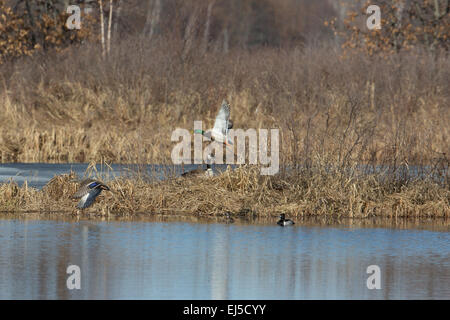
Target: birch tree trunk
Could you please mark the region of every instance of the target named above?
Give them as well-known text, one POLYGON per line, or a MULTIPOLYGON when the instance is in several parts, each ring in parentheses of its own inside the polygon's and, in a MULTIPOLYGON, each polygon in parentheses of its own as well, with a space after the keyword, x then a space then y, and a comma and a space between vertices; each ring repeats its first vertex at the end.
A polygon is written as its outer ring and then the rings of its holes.
POLYGON ((148 2, 146 18, 142 34, 143 36, 148 34, 150 31, 151 27, 152 13, 153 9, 152 4, 152 0, 148 0, 148 2))
POLYGON ((118 30, 118 25, 121 9, 121 0, 118 0, 116 13, 116 17, 114 22, 113 31, 116 38, 117 38, 118 30))
POLYGON ((149 38, 151 39, 155 33, 155 31, 159 23, 160 16, 161 10, 161 0, 155 0, 154 2, 154 6, 152 12, 152 18, 150 26, 149 38))
POLYGON ((110 6, 108 24, 107 42, 107 49, 106 49, 108 56, 110 52, 111 32, 112 23, 113 9, 112 0, 110 0, 110 6))
POLYGON ((195 28, 195 24, 197 20, 197 11, 195 8, 194 10, 190 16, 185 30, 184 39, 184 43, 183 58, 185 58, 189 52, 192 46, 194 36, 195 28))
POLYGON ((229 38, 228 27, 225 27, 223 31, 223 51, 224 53, 228 53, 229 49, 229 38))
POLYGON ((203 50, 205 54, 208 49, 209 39, 210 28, 211 22, 211 18, 212 10, 216 0, 213 0, 209 2, 207 9, 207 13, 205 26, 203 38, 203 50))
POLYGON ((104 24, 103 9, 103 5, 102 0, 99 0, 100 17, 101 31, 101 38, 102 52, 102 56, 105 57, 105 43, 104 28, 104 24))

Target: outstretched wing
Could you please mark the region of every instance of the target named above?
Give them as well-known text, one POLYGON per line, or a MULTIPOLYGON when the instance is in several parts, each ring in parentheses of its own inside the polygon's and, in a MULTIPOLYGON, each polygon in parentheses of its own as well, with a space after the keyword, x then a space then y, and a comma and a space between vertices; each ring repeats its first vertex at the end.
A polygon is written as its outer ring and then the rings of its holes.
POLYGON ((77 208, 82 209, 84 209, 92 205, 96 198, 101 192, 103 190, 95 188, 86 193, 85 195, 81 197, 81 199, 77 205, 77 208))
POLYGON ((98 181, 94 180, 95 179, 86 179, 82 181, 81 180, 79 190, 71 197, 74 199, 81 198, 87 194, 91 189, 89 187, 90 184, 98 181))
POLYGON ((226 136, 228 132, 229 126, 230 110, 230 106, 225 99, 224 101, 223 99, 222 105, 217 116, 215 120, 213 131, 220 133, 224 136, 226 136))

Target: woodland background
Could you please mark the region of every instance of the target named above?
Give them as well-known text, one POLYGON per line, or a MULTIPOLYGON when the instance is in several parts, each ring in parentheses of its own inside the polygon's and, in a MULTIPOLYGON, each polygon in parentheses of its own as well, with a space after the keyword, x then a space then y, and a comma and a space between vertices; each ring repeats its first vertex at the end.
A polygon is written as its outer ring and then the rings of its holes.
POLYGON ((283 163, 350 165, 358 163, 397 165, 448 165, 449 144, 449 69, 450 4, 448 0, 341 1, 333 0, 107 0, 99 1, 37 0, 0 0, 0 162, 75 162, 102 161, 152 163, 170 163, 171 133, 176 127, 191 128, 194 120, 202 120, 211 126, 222 99, 230 100, 236 128, 281 128, 281 154, 283 163), (382 30, 368 30, 366 8, 370 3, 381 7, 382 30), (68 4, 78 4, 82 10, 80 30, 67 30, 68 4))

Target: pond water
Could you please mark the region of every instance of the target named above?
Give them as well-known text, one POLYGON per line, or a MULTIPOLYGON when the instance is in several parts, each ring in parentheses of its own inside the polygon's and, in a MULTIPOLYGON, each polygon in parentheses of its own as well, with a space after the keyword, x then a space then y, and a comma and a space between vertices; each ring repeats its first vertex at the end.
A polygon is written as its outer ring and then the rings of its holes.
MULTIPOLYGON (((26 180, 29 186, 40 189, 52 178, 56 175, 66 174, 72 172, 76 173, 79 177, 83 177, 88 168, 96 176, 94 171, 89 168, 89 164, 83 163, 64 163, 60 164, 44 163, 5 163, 0 165, 0 183, 12 181, 22 185, 26 180)), ((163 179, 168 175, 180 175, 184 172, 197 169, 198 165, 194 164, 181 166, 179 165, 139 165, 113 164, 109 167, 104 165, 97 164, 96 169, 99 174, 98 177, 106 181, 115 177, 124 176, 132 176, 135 171, 144 170, 150 176, 157 179, 163 179)), ((213 171, 217 172, 226 170, 227 165, 214 165, 213 171)), ((236 167, 234 164, 232 168, 236 167)))
POLYGON ((441 231, 385 228, 357 228, 296 225, 284 228, 274 225, 237 223, 233 224, 150 221, 73 221, 0 219, 0 299, 450 299, 450 233, 441 231), (66 271, 69 265, 79 265, 81 289, 68 290, 66 282, 69 276, 66 271), (367 283, 369 265, 379 265, 381 289, 368 290, 367 283))
MULTIPOLYGON (((66 174, 72 171, 76 173, 79 177, 83 177, 90 164, 82 163, 55 164, 47 163, 6 163, 4 164, 0 164, 0 183, 12 180, 16 182, 20 185, 26 181, 27 181, 28 185, 40 189, 52 178, 56 175, 66 174)), ((97 172, 102 172, 111 178, 128 174, 137 167, 133 166, 113 164, 109 168, 105 166, 96 165, 97 172)), ((147 166, 147 170, 151 172, 151 166, 147 166)), ((159 165, 155 167, 159 170, 159 165)))
MULTIPOLYGON (((296 226, 283 228, 271 221, 263 223, 238 221, 232 224, 195 222, 179 220, 168 221, 154 218, 141 221, 111 221, 32 219, 26 215, 21 218, 0 213, 0 299, 450 299, 450 230, 448 226, 424 229, 422 224, 404 228, 383 227, 313 225, 297 221, 296 226), (80 266, 81 289, 68 290, 67 285, 69 265, 80 266), (367 273, 367 268, 372 265, 379 266, 381 289, 368 290, 367 279, 372 275, 367 273)), ((20 184, 27 181, 30 186, 41 188, 55 175, 74 171, 82 177, 88 164, 0 164, 0 182, 12 179, 20 184)), ((114 165, 109 173, 113 176, 128 174, 127 166, 114 165)), ((183 170, 190 170, 196 166, 186 166, 183 170)), ((180 173, 182 169, 178 167, 175 172, 180 173)))
MULTIPOLYGON (((40 189, 52 178, 56 175, 68 173, 71 171, 75 172, 79 177, 83 177, 86 171, 89 167, 89 164, 83 163, 64 163, 60 164, 44 163, 4 163, 0 165, 0 183, 12 180, 16 182, 20 185, 26 181, 28 185, 40 189)), ((145 171, 148 175, 158 179, 163 179, 168 175, 181 175, 181 173, 199 168, 197 164, 183 165, 185 166, 175 165, 139 165, 113 164, 108 167, 97 163, 96 168, 99 174, 98 177, 106 181, 115 177, 122 176, 129 176, 138 171, 145 171)), ((430 169, 426 167, 409 166, 406 173, 405 168, 401 168, 393 174, 399 178, 403 175, 407 175, 413 177, 425 176, 430 169)), ((227 165, 223 164, 212 165, 215 172, 220 172, 227 169, 227 165)), ((447 175, 443 172, 449 168, 443 168, 440 175, 436 173, 431 175, 437 180, 442 179, 447 175)), ((393 170, 383 166, 376 167, 376 172, 390 172, 393 170)), ((373 173, 373 168, 365 166, 360 166, 361 172, 373 173)), ((231 168, 236 168, 236 165, 231 165, 231 168)))

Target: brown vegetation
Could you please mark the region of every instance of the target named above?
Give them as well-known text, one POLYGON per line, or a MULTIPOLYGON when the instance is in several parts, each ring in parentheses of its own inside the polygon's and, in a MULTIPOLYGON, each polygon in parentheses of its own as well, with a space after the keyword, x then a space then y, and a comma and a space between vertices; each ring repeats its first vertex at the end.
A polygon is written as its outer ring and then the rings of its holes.
POLYGON ((230 100, 235 128, 279 128, 281 132, 281 159, 283 163, 315 162, 348 165, 353 163, 394 164, 406 163, 410 165, 430 164, 449 155, 450 113, 448 108, 450 59, 446 56, 436 58, 427 52, 401 53, 386 60, 357 55, 345 59, 339 58, 339 50, 326 46, 292 50, 262 49, 252 53, 238 51, 227 54, 200 55, 183 62, 180 53, 169 43, 145 44, 136 39, 129 39, 113 50, 109 60, 104 62, 95 47, 86 46, 63 54, 28 58, 13 67, 3 66, 0 81, 0 105, 3 111, 0 115, 0 162, 81 162, 106 160, 111 162, 170 163, 173 144, 170 140, 172 131, 179 127, 193 130, 193 120, 202 120, 210 128, 222 98, 230 100))
MULTIPOLYGON (((86 210, 98 216, 121 216, 152 215, 157 213, 185 215, 222 216, 226 213, 230 213, 232 217, 273 217, 280 213, 286 213, 292 217, 304 217, 313 216, 339 218, 369 218, 374 217, 395 218, 399 217, 418 218, 430 217, 435 218, 448 218, 450 214, 450 190, 430 179, 416 179, 407 182, 385 178, 381 175, 359 175, 355 169, 351 174, 338 171, 325 171, 321 168, 295 171, 285 171, 275 176, 261 176, 257 167, 243 167, 234 170, 227 170, 216 177, 196 177, 189 179, 177 177, 169 177, 163 181, 154 181, 142 176, 131 179, 119 178, 107 182, 113 192, 104 192, 91 209, 86 210)), ((17 212, 37 212, 46 213, 53 212, 79 214, 75 209, 75 202, 69 198, 77 189, 73 174, 54 177, 41 191, 26 186, 19 187, 14 183, 0 185, 0 207, 2 211, 17 212)))
POLYGON ((340 26, 336 17, 330 21, 325 21, 325 25, 329 26, 344 39, 342 47, 354 51, 360 51, 372 55, 376 54, 387 55, 413 49, 421 46, 432 52, 443 50, 448 52, 450 35, 450 4, 448 0, 376 0, 374 1, 363 1, 359 11, 353 7, 347 11, 347 16, 340 26), (366 21, 368 17, 366 10, 371 5, 377 5, 380 9, 380 29, 369 30, 366 26, 366 21))
MULTIPOLYGON (((132 0, 107 2, 117 10, 113 20, 116 34, 107 59, 102 56, 99 43, 100 31, 94 27, 101 17, 97 1, 85 2, 93 11, 89 14, 83 13, 83 29, 76 31, 65 30, 61 19, 67 16, 63 1, 18 1, 13 10, 1 0, 0 10, 6 14, 0 27, 5 27, 6 46, 15 50, 0 50, 13 56, 0 66, 0 162, 81 162, 106 160, 111 162, 170 163, 171 133, 177 127, 192 129, 194 120, 204 120, 210 126, 222 98, 230 100, 236 128, 279 128, 281 132, 281 162, 286 163, 349 166, 355 163, 425 165, 448 161, 450 112, 448 108, 450 61, 443 45, 448 28, 435 32, 425 26, 433 26, 441 30, 449 17, 446 1, 424 2, 419 5, 413 0, 403 4, 401 16, 383 11, 386 27, 379 33, 370 32, 363 42, 367 51, 354 51, 343 58, 341 49, 335 44, 339 39, 326 39, 323 23, 307 24, 309 14, 317 13, 318 20, 332 16, 335 4, 328 1, 315 2, 286 0, 283 4, 269 0, 188 2, 152 0, 145 4, 132 0), (422 25, 415 34, 415 41, 396 47, 396 55, 365 55, 370 48, 391 45, 384 40, 404 29, 405 23, 422 25), (308 41, 304 35, 310 33, 321 39, 320 44, 308 41), (229 43, 224 43, 223 34, 229 32, 229 43), (239 14, 246 18, 247 24, 240 23, 239 14), (430 52, 429 39, 437 43, 430 52), (302 14, 298 21, 294 21, 293 13, 302 14), (46 18, 50 27, 40 27, 46 18)), ((342 29, 348 37, 344 47, 350 43, 361 46, 361 28, 352 27, 353 20, 344 20, 342 29)), ((111 6, 103 5, 103 11, 111 10, 111 6)), ((409 39, 406 33, 398 39, 409 39)), ((347 9, 351 17, 355 9, 347 9)))
MULTIPOLYGON (((209 179, 149 181, 142 177, 135 180, 115 179, 111 186, 117 192, 105 195, 96 208, 103 213, 129 214, 174 211, 218 215, 223 213, 269 215, 285 212, 295 216, 308 215, 362 217, 377 216, 449 216, 449 181, 450 127, 449 96, 450 62, 447 46, 448 28, 444 29, 449 13, 443 1, 423 2, 424 7, 409 6, 411 21, 403 21, 391 11, 383 16, 389 27, 379 32, 365 32, 352 25, 355 20, 336 22, 336 37, 319 21, 312 23, 306 13, 321 12, 326 21, 333 13, 331 2, 287 1, 280 5, 275 1, 165 1, 149 1, 143 16, 137 8, 138 2, 130 0, 126 6, 115 0, 110 52, 103 56, 99 40, 100 31, 95 28, 97 15, 93 15, 92 28, 87 28, 75 39, 60 23, 64 16, 62 6, 46 19, 48 28, 31 28, 33 13, 24 0, 16 11, 7 10, 0 0, 0 9, 7 13, 0 24, 6 34, 0 35, 3 62, 0 67, 0 162, 76 162, 99 161, 130 163, 171 163, 171 132, 178 127, 193 130, 193 120, 203 120, 210 128, 220 103, 225 97, 230 103, 234 128, 279 128, 281 133, 280 162, 284 165, 296 165, 295 169, 272 177, 262 177, 252 168, 244 168, 209 179), (348 174, 358 164, 370 169, 362 175, 348 174), (433 16, 432 6, 439 3, 438 15, 433 16), (296 13, 305 10, 304 19, 297 19, 296 13), (386 173, 373 173, 380 165, 386 173), (343 37, 345 52, 341 49, 339 37, 343 37), (409 174, 416 165, 420 174, 409 174), (422 12, 416 18, 411 12, 422 12)), ((76 187, 65 176, 56 178, 49 187, 41 191, 11 183, 0 185, 0 209, 30 211, 66 210, 74 206, 67 197, 76 187)))

